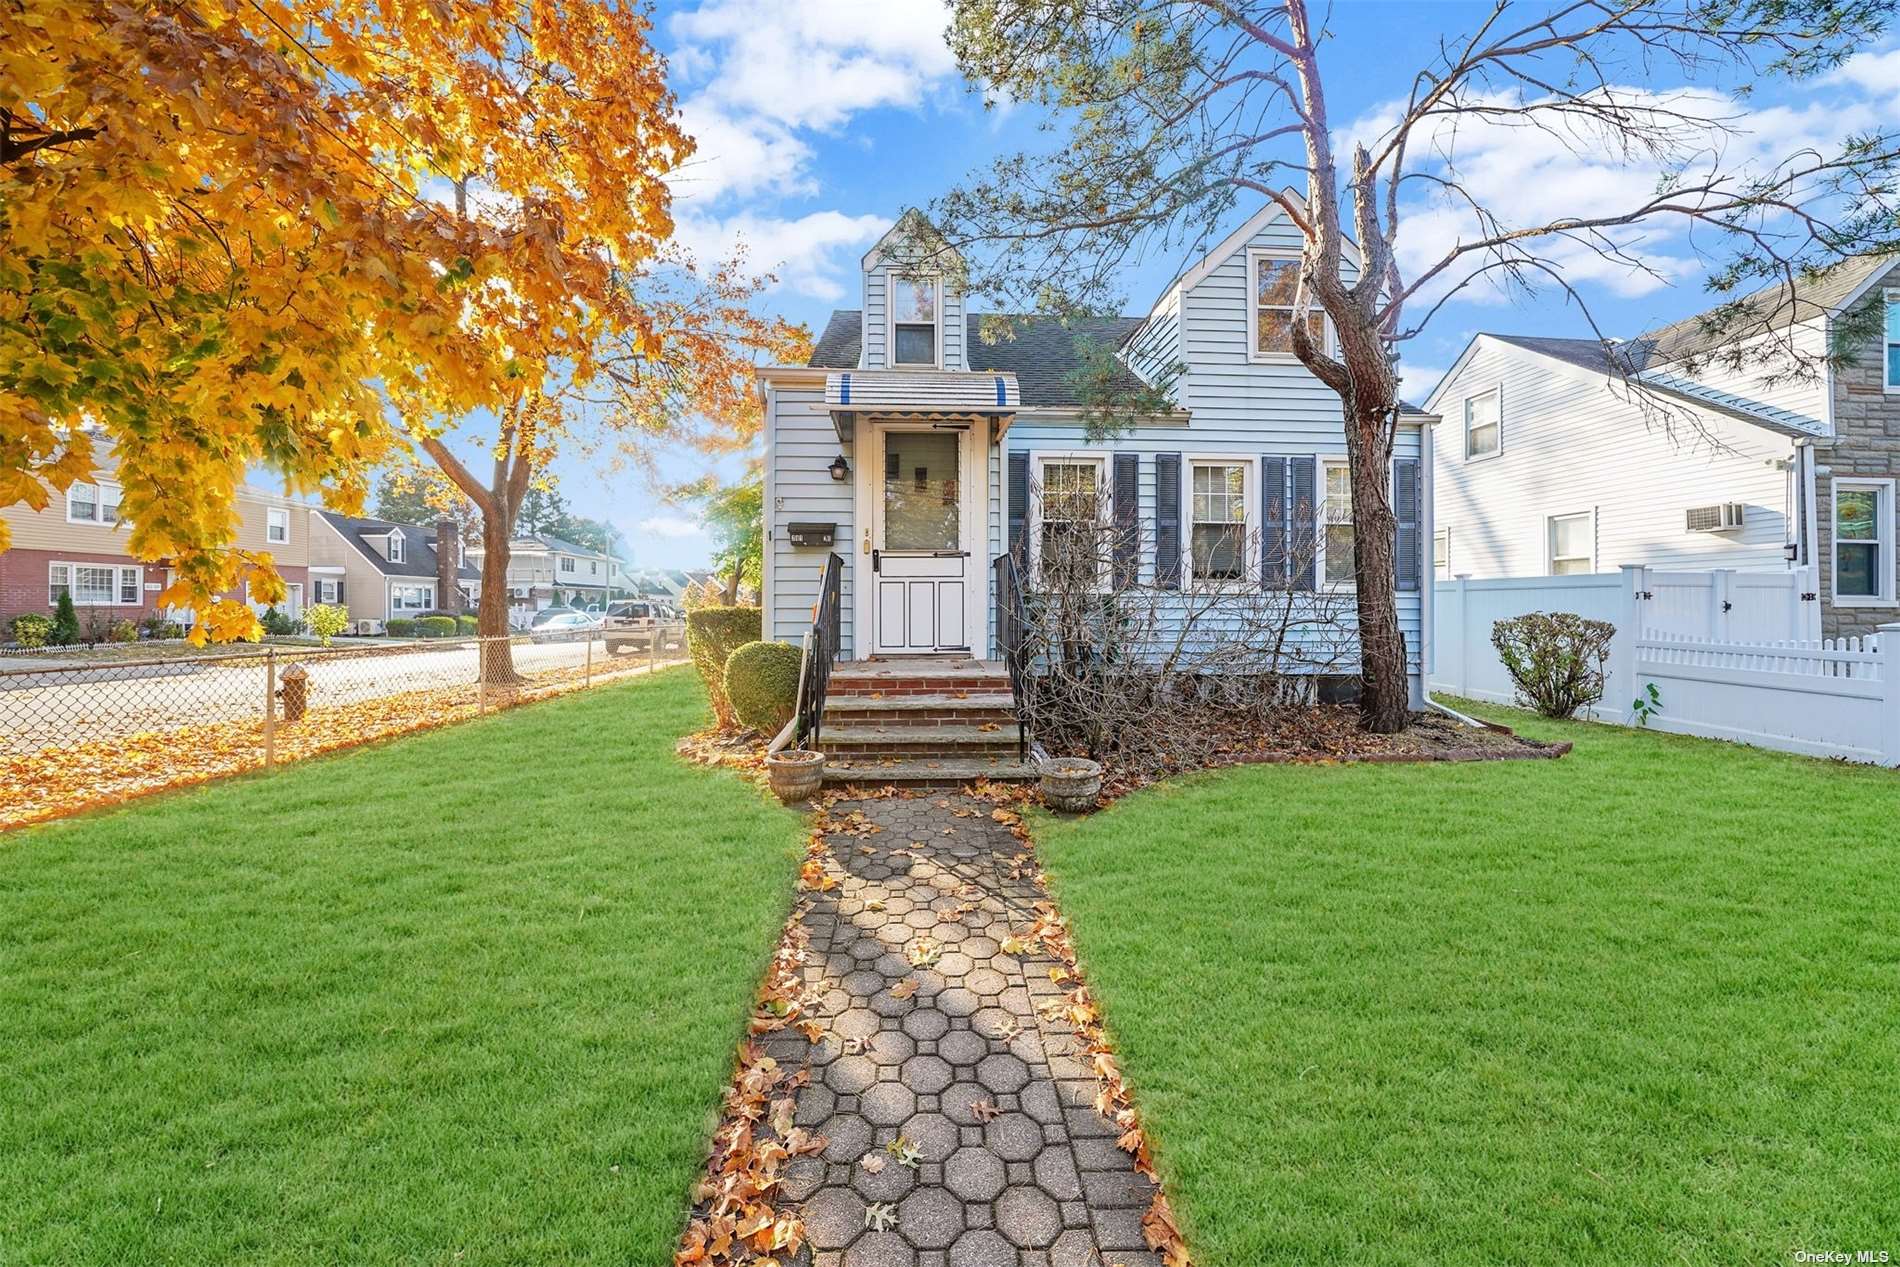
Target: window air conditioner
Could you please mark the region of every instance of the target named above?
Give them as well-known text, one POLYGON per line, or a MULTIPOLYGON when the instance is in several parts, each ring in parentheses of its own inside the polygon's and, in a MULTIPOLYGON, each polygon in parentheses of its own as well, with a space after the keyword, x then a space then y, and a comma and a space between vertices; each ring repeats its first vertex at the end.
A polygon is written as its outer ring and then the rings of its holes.
POLYGON ((1743 503, 1730 502, 1720 504, 1687 508, 1686 517, 1686 529, 1692 532, 1721 533, 1740 530, 1744 525, 1745 507, 1743 503))

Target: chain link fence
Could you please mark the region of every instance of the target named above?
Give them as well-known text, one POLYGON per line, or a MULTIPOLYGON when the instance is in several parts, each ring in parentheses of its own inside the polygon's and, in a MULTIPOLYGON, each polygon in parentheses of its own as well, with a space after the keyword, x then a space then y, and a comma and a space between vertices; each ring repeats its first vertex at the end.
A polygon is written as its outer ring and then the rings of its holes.
POLYGON ((685 624, 674 623, 634 634, 590 632, 555 641, 526 637, 447 639, 389 645, 281 647, 164 657, 90 660, 47 655, 0 663, 0 829, 57 816, 85 806, 285 762, 403 732, 446 724, 529 701, 627 678, 685 659, 685 624))

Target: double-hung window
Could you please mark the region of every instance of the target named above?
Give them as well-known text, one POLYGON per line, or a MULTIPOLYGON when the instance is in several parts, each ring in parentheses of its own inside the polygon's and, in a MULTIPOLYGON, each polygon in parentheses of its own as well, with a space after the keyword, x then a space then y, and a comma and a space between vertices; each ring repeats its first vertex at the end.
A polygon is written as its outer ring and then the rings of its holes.
POLYGON ((1435 529, 1433 543, 1433 557, 1434 575, 1439 579, 1449 579, 1451 563, 1451 533, 1450 526, 1435 529))
POLYGON ((290 511, 286 508, 272 507, 267 509, 266 538, 270 544, 281 544, 288 543, 290 539, 290 511))
POLYGON ((1235 461, 1195 460, 1190 463, 1190 549, 1191 579, 1196 582, 1230 582, 1246 580, 1248 552, 1249 464, 1235 461))
POLYGON ((1102 578, 1105 561, 1102 539, 1102 461, 1090 458, 1047 458, 1040 460, 1040 488, 1036 540, 1036 570, 1046 583, 1079 577, 1093 587, 1102 578))
MULTIPOLYGON (((1249 257, 1254 302, 1250 310, 1250 355, 1257 360, 1287 359, 1294 355, 1292 340, 1300 263, 1298 257, 1255 254, 1249 257)), ((1322 348, 1326 346, 1326 324, 1324 314, 1310 300, 1305 319, 1310 339, 1322 348)))
POLYGON ((575 572, 576 568, 576 561, 572 556, 559 556, 558 568, 561 573, 566 574, 575 572))
POLYGON ((401 531, 392 531, 388 536, 387 556, 390 561, 396 563, 402 563, 405 559, 405 539, 401 531))
POLYGON ((1595 571, 1593 514, 1588 511, 1548 517, 1546 532, 1547 539, 1548 571, 1552 575, 1587 574, 1595 571))
POLYGON ((55 562, 49 565, 48 606, 56 606, 61 594, 70 594, 75 606, 139 606, 143 599, 143 573, 140 567, 55 562))
POLYGON ((1835 479, 1833 487, 1833 537, 1834 593, 1837 604, 1865 606, 1891 604, 1894 600, 1894 481, 1890 479, 1835 479))
POLYGON ((338 590, 339 582, 333 579, 319 578, 315 583, 315 590, 318 603, 333 604, 338 601, 338 590))
POLYGON ((1467 461, 1494 456, 1501 451, 1501 387, 1466 398, 1463 407, 1464 435, 1464 456, 1467 461))
POLYGON ((1324 467, 1323 544, 1323 574, 1325 582, 1332 586, 1350 586, 1356 583, 1352 494, 1349 464, 1344 463, 1327 463, 1324 467))
POLYGON ((117 485, 105 484, 75 483, 68 488, 66 495, 67 522, 112 525, 118 522, 121 491, 117 485))
POLYGON ((1888 289, 1883 292, 1884 304, 1883 345, 1884 383, 1887 392, 1900 392, 1900 289, 1888 289))
POLYGON ((396 585, 391 587, 391 611, 427 610, 433 607, 433 587, 429 586, 396 585))
POLYGON ((938 343, 940 308, 939 280, 932 278, 907 278, 891 272, 890 278, 891 326, 891 346, 890 361, 893 366, 934 366, 938 364, 938 343))

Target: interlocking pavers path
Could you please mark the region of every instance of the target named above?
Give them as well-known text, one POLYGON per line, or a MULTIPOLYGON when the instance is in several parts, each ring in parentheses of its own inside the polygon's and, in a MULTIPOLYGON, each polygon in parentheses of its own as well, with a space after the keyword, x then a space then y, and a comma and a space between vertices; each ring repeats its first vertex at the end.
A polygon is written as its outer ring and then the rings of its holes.
POLYGON ((791 1162, 783 1192, 801 1205, 809 1243, 799 1260, 824 1267, 1159 1267, 1140 1229, 1154 1189, 1115 1142, 1117 1128, 1092 1107, 1097 1086, 1067 1023, 1039 1018, 1035 1005, 1062 992, 1048 973, 1058 962, 1037 948, 1012 956, 1001 950, 1010 933, 1028 930, 1044 892, 1015 860, 1023 848, 986 802, 960 793, 839 803, 831 812, 835 820, 859 811, 881 830, 865 837, 841 832, 828 839, 839 884, 813 900, 803 918, 811 939, 807 973, 830 1033, 816 1044, 789 1030, 768 1039, 768 1052, 782 1063, 809 1062, 811 1082, 797 1094, 797 1121, 828 1138, 824 1153, 791 1162), (915 1150, 916 1166, 906 1166, 887 1148, 901 1137, 915 1150), (919 986, 907 1000, 892 991, 909 977, 919 986), (934 944, 938 956, 926 967, 912 961, 934 944), (893 1219, 866 1219, 872 1206, 889 1207, 893 1219), (884 1160, 875 1172, 861 1164, 867 1154, 884 1160))

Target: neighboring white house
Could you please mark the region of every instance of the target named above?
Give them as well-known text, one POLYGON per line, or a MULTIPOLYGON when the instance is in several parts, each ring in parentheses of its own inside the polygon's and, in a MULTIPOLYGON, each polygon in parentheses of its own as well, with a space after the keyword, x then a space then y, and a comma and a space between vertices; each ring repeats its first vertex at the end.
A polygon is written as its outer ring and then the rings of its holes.
MULTIPOLYGON (((1197 585, 1289 590, 1341 589, 1352 577, 1343 426, 1338 397, 1292 357, 1287 329, 1300 234, 1271 203, 1170 283, 1149 312, 1098 323, 1014 318, 1010 335, 988 342, 954 286, 899 255, 902 243, 889 234, 862 260, 862 307, 834 313, 807 366, 772 366, 759 371, 767 415, 763 599, 767 637, 795 642, 810 625, 828 555, 843 558, 841 624, 845 656, 993 652, 993 562, 1007 550, 1021 560, 1033 588, 1041 525, 1029 490, 1060 487, 1108 521, 1139 529, 1141 557, 1124 561, 1136 583, 1163 591, 1197 585), (1076 374, 1085 361, 1084 336, 1112 348, 1122 372, 1166 389, 1170 406, 1097 443, 1087 438, 1076 374), (1319 543, 1289 576, 1284 547, 1232 549, 1234 541, 1319 543)), ((1425 641, 1422 543, 1430 534, 1419 486, 1433 419, 1409 407, 1400 420, 1393 465, 1400 538, 1399 618, 1407 639, 1414 699, 1423 693, 1417 669, 1425 641)), ((1356 673, 1350 662, 1325 671, 1356 673)))
MULTIPOLYGON (((613 594, 617 576, 624 578, 624 565, 610 555, 547 533, 520 534, 510 543, 507 582, 511 612, 519 622, 550 606, 566 606, 581 609, 605 604, 613 594)), ((479 569, 485 551, 481 544, 470 545, 468 555, 479 569)))
POLYGON ((1739 368, 1708 364, 1710 325, 1695 316, 1637 340, 1616 343, 1484 333, 1475 336, 1425 404, 1443 419, 1433 464, 1434 566, 1437 576, 1483 578, 1614 571, 1627 563, 1670 569, 1815 570, 1820 630, 1829 636, 1867 633, 1900 613, 1900 565, 1896 561, 1895 478, 1900 475, 1900 271, 1889 258, 1856 258, 1800 285, 1791 300, 1773 287, 1746 299, 1803 352, 1821 352, 1840 334, 1840 316, 1864 303, 1886 305, 1885 330, 1844 351, 1850 360, 1807 375, 1790 373, 1793 358, 1764 356, 1739 368))

